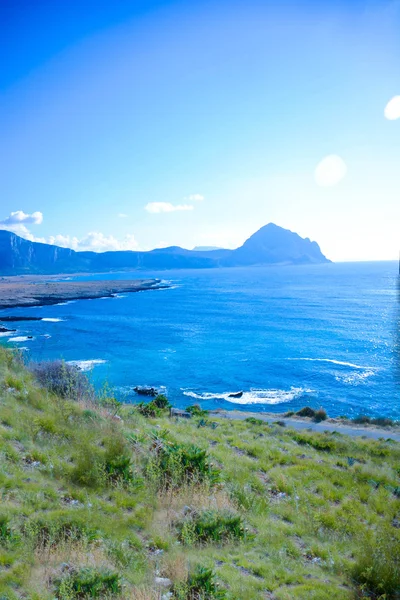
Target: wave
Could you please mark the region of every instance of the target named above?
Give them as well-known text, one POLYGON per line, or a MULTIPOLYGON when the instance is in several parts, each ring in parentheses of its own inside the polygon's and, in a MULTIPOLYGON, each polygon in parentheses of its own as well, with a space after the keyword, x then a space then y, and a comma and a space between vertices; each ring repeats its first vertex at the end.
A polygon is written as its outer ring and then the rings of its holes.
POLYGON ((91 360, 75 360, 67 361, 67 365, 68 364, 78 367, 79 370, 84 371, 90 371, 96 366, 107 363, 109 361, 102 359, 93 359, 91 360))
POLYGON ((10 337, 16 334, 14 333, 16 332, 7 331, 9 332, 0 332, 0 337, 10 337))
POLYGON ((61 318, 53 318, 47 317, 49 318, 42 318, 41 321, 48 322, 60 322, 65 320, 61 318))
POLYGON ((335 379, 340 382, 351 385, 358 385, 365 382, 365 380, 372 376, 376 375, 376 370, 370 369, 372 370, 366 370, 362 372, 357 372, 350 374, 336 374, 335 379))
POLYGON ((265 390, 259 389, 253 389, 247 392, 243 392, 243 395, 239 398, 232 397, 231 394, 236 392, 212 393, 203 393, 199 394, 188 390, 183 391, 184 395, 200 400, 224 400, 230 403, 243 405, 252 404, 263 404, 272 405, 290 402, 306 394, 315 393, 314 390, 306 388, 299 388, 291 387, 290 390, 270 389, 265 390))
POLYGON ((14 342, 18 343, 20 342, 31 341, 35 339, 34 337, 30 336, 15 336, 17 337, 12 337, 7 340, 10 342, 14 342))
POLYGON ((375 367, 363 366, 357 365, 352 363, 338 360, 334 359, 320 358, 306 358, 300 357, 298 358, 289 358, 286 360, 297 361, 302 361, 321 362, 325 362, 341 366, 345 366, 348 367, 362 370, 369 369, 373 370, 375 367))
POLYGON ((63 306, 71 304, 77 302, 77 300, 69 300, 61 302, 55 304, 55 306, 63 306))
POLYGON ((334 359, 320 358, 289 358, 288 360, 308 361, 317 362, 323 362, 333 364, 333 365, 346 368, 343 370, 336 370, 329 373, 332 374, 338 382, 349 385, 359 385, 365 383, 367 379, 375 375, 380 368, 375 367, 358 365, 353 363, 334 359), (353 370, 350 372, 347 370, 349 369, 353 370))

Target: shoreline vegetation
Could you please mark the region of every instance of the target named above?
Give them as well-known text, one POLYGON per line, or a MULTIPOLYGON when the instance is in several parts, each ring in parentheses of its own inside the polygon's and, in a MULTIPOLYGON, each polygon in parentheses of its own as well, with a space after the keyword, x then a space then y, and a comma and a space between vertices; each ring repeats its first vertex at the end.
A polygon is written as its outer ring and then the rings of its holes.
MULTIPOLYGON (((75 300, 96 299, 115 296, 119 294, 163 289, 168 288, 168 284, 162 283, 160 279, 152 279, 88 281, 61 281, 54 277, 36 276, 34 277, 12 277, 2 278, 0 285, 0 309, 52 305, 75 300)), ((0 314, 0 322, 4 320, 0 314)))
POLYGON ((243 420, 225 419, 196 405, 187 408, 183 419, 176 415, 163 394, 136 405, 122 405, 106 391, 97 394, 84 372, 61 361, 24 366, 20 354, 0 346, 0 595, 1 599, 66 600, 93 598, 144 600, 398 600, 400 596, 400 445, 383 434, 379 440, 352 437, 333 432, 297 431, 287 421, 299 419, 330 421, 320 412, 286 416, 272 424, 250 415, 243 420))

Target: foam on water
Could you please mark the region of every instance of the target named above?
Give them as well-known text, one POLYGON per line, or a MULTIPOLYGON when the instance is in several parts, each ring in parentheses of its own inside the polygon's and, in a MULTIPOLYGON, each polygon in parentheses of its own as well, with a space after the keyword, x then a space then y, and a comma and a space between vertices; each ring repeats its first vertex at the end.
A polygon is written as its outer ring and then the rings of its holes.
POLYGON ((289 358, 286 360, 297 361, 301 361, 320 362, 324 362, 356 369, 360 369, 364 370, 373 369, 373 367, 362 366, 347 362, 334 359, 322 358, 306 358, 300 357, 298 358, 289 358))
POLYGON ((47 318, 42 318, 41 321, 48 322, 61 322, 65 320, 61 318, 55 318, 49 317, 47 318))
POLYGON ((16 343, 29 341, 33 341, 34 339, 33 337, 23 336, 15 336, 17 337, 12 337, 7 340, 10 342, 16 342, 16 343))
POLYGON ((91 360, 75 360, 67 361, 67 365, 68 364, 78 367, 81 371, 90 371, 96 366, 107 363, 107 361, 103 359, 93 359, 91 360))
POLYGON ((272 405, 290 402, 295 399, 297 399, 306 394, 313 393, 313 390, 306 388, 297 388, 293 387, 289 390, 271 389, 264 390, 260 389, 253 389, 247 392, 243 392, 242 397, 235 397, 231 396, 236 392, 212 393, 203 393, 199 394, 188 390, 183 391, 184 395, 200 400, 224 400, 231 403, 240 405, 255 404, 263 404, 272 405))
POLYGON ((14 333, 16 332, 7 331, 9 332, 0 332, 0 337, 10 337, 16 334, 14 333))
POLYGON ((366 382, 368 378, 376 374, 376 370, 366 370, 362 372, 357 372, 350 374, 343 374, 343 373, 335 375, 335 379, 340 382, 350 385, 358 385, 366 382))

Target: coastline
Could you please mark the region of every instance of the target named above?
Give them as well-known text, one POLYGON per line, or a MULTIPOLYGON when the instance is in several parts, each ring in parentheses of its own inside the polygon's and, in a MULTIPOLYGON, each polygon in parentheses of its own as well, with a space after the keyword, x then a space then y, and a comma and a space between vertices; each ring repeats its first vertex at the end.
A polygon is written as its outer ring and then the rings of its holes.
POLYGON ((160 279, 113 280, 97 281, 53 281, 43 276, 28 276, 3 278, 0 282, 0 309, 4 309, 39 306, 52 305, 74 300, 95 299, 111 297, 121 293, 128 293, 164 289, 170 286, 162 284, 160 279))

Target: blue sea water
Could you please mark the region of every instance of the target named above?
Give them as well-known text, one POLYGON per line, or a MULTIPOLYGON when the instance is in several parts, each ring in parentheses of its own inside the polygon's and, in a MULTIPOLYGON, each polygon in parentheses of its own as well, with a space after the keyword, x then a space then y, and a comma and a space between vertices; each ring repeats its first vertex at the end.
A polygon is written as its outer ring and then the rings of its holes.
POLYGON ((178 407, 198 402, 204 407, 279 412, 297 409, 305 405, 325 408, 331 416, 366 414, 400 417, 399 355, 400 339, 400 311, 397 264, 393 262, 376 263, 348 263, 308 266, 121 273, 84 277, 80 279, 122 279, 158 277, 172 284, 169 289, 128 294, 110 299, 86 300, 46 307, 5 310, 1 314, 40 316, 50 320, 17 323, 18 333, 2 339, 7 345, 25 347, 27 356, 34 360, 62 358, 68 361, 79 361, 98 385, 106 382, 121 400, 138 401, 132 387, 139 385, 164 386, 170 400, 178 407), (233 398, 228 394, 243 391, 242 398, 233 398), (34 339, 23 340, 30 334, 34 339))

